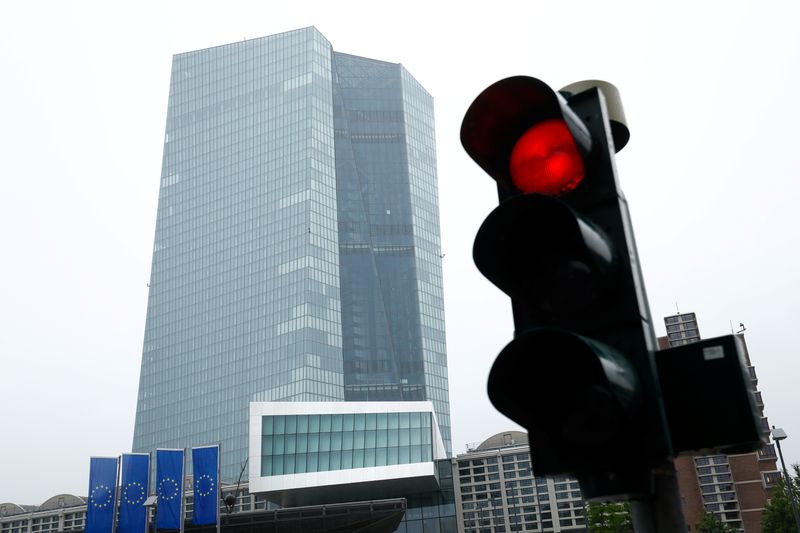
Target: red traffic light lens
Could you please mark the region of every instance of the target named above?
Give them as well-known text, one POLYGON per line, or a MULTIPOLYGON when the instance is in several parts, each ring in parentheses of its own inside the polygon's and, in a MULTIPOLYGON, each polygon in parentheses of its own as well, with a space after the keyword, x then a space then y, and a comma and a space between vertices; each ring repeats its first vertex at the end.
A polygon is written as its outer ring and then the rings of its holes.
POLYGON ((536 193, 552 196, 559 196, 572 190, 583 180, 585 173, 583 161, 565 121, 561 119, 550 119, 536 124, 525 132, 519 139, 512 150, 510 158, 510 172, 514 185, 524 193, 536 193))

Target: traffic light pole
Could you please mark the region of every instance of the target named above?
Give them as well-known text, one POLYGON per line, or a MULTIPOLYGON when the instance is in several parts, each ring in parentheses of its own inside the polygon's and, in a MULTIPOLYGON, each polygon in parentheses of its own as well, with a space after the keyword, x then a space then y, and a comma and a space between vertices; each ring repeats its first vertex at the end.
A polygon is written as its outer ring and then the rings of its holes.
MULTIPOLYGON (((687 526, 683 512, 682 503, 678 485, 676 469, 673 459, 668 459, 660 466, 652 470, 654 491, 651 499, 634 499, 630 501, 633 525, 635 533, 683 533, 687 531, 687 526)), ((641 300, 646 314, 648 325, 645 329, 652 350, 657 346, 657 339, 652 324, 649 305, 639 261, 638 252, 632 232, 632 223, 626 200, 623 202, 621 211, 627 228, 631 228, 631 233, 629 241, 632 263, 636 266, 634 274, 638 279, 641 300)))
MULTIPOLYGON (((633 525, 635 533, 682 533, 688 530, 683 512, 682 503, 678 485, 676 469, 673 459, 667 459, 662 465, 652 470, 653 480, 653 496, 648 499, 634 499, 630 501, 633 525)), ((639 261, 638 252, 632 230, 632 223, 626 200, 622 202, 621 213, 626 227, 630 229, 629 243, 632 262, 635 266, 633 275, 637 277, 638 281, 640 303, 647 319, 647 327, 644 328, 652 351, 657 345, 657 340, 651 319, 648 300, 639 261)))
POLYGON ((670 460, 661 467, 654 470, 654 483, 655 493, 653 499, 643 500, 634 499, 630 502, 633 525, 635 533, 682 533, 688 530, 683 514, 674 462, 670 460))
MULTIPOLYGON (((654 491, 651 498, 632 498, 630 502, 633 525, 635 533, 682 533, 688 530, 684 517, 674 461, 669 459, 660 466, 652 470, 654 491)), ((623 225, 630 233, 627 238, 632 269, 632 275, 636 280, 640 309, 647 325, 643 328, 651 350, 655 349, 657 342, 651 319, 648 300, 639 261, 638 252, 633 234, 631 221, 627 203, 623 198, 620 204, 620 213, 623 220, 623 225)), ((608 116, 605 98, 599 97, 584 100, 583 109, 575 110, 585 115, 608 116)), ((599 128, 595 123, 589 127, 599 128)), ((598 131, 596 135, 603 136, 598 131)), ((607 118, 601 122, 608 122, 607 118)), ((658 384, 653 384, 655 389, 658 384)))

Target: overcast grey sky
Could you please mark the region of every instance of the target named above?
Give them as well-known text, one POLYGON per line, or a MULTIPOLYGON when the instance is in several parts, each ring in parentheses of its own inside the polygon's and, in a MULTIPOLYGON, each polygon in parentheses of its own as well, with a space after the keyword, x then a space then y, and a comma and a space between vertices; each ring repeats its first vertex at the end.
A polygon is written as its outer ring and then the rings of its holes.
POLYGON ((496 201, 493 183, 461 150, 458 133, 464 111, 482 88, 505 76, 524 74, 540 78, 556 88, 581 79, 598 78, 614 82, 622 93, 632 137, 616 160, 622 185, 629 201, 657 333, 664 335, 663 315, 696 311, 703 337, 723 335, 743 321, 770 422, 786 430, 785 457, 800 462, 800 364, 795 325, 800 302, 797 203, 800 196, 798 151, 800 36, 796 26, 800 10, 794 2, 464 2, 276 2, 207 1, 68 2, 7 2, 0 14, 0 403, 0 502, 38 504, 58 493, 86 494, 90 455, 116 455, 131 448, 172 54, 315 25, 339 51, 403 64, 435 98, 454 453, 514 425, 495 412, 484 393, 490 363, 513 334, 508 299, 480 276, 470 260, 473 235, 496 201))

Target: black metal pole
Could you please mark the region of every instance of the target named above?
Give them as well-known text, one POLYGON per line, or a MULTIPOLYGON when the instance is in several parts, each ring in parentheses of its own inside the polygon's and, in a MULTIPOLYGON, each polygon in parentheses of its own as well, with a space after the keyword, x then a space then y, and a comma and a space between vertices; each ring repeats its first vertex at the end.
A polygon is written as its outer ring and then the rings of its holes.
POLYGON ((653 470, 653 479, 654 493, 651 498, 634 498, 630 499, 631 516, 634 532, 639 533, 684 533, 687 529, 683 513, 676 473, 673 460, 669 460, 660 467, 653 470))
POLYGON ((800 516, 798 513, 797 505, 794 492, 794 488, 792 478, 790 477, 784 461, 780 445, 780 439, 775 439, 776 444, 783 472, 784 472, 786 489, 788 493, 790 500, 793 516, 799 533, 800 533, 800 516))

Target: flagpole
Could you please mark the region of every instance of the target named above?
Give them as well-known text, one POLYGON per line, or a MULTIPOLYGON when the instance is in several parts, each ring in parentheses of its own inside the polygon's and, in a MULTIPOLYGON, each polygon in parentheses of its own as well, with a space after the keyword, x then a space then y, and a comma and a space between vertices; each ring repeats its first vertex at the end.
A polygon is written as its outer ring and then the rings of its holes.
MULTIPOLYGON (((150 497, 151 485, 151 470, 153 465, 152 458, 152 452, 147 452, 148 459, 147 466, 147 473, 145 487, 145 504, 150 497)), ((151 516, 151 511, 150 507, 145 506, 146 511, 146 515, 145 528, 143 533, 150 533, 151 525, 151 516)))
POLYGON ((180 525, 180 533, 184 533, 185 523, 185 512, 186 492, 185 488, 186 476, 186 448, 183 448, 182 461, 181 484, 181 490, 180 525))
POLYGON ((121 456, 117 456, 117 464, 115 481, 114 486, 113 510, 112 527, 111 532, 116 533, 117 527, 118 500, 120 491, 118 486, 120 482, 121 456))
POLYGON ((217 529, 217 533, 221 533, 221 523, 220 510, 219 508, 221 491, 220 487, 221 483, 221 444, 222 443, 218 442, 217 447, 217 468, 216 499, 215 503, 216 507, 217 529))

